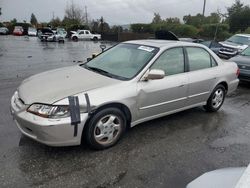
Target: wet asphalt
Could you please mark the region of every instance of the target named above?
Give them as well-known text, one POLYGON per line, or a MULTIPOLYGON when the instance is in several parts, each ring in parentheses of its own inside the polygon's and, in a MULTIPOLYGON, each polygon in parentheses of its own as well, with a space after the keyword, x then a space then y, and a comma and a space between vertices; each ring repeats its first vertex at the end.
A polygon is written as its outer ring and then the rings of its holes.
MULTIPOLYGON (((83 61, 94 52, 100 52, 100 42, 84 41, 75 42, 67 41, 63 44, 55 43, 42 43, 35 38, 7 36, 0 36, 0 187, 94 187, 98 188, 113 187, 150 187, 181 188, 198 176, 205 172, 220 168, 246 166, 250 163, 250 83, 241 83, 237 91, 227 97, 223 106, 217 113, 207 113, 201 108, 196 108, 145 123, 139 125, 129 130, 121 141, 115 146, 109 149, 101 151, 92 151, 85 146, 67 147, 56 148, 43 145, 21 135, 13 121, 9 109, 10 98, 23 79, 40 72, 60 67, 69 66, 83 61)), ((108 46, 114 45, 111 43, 104 43, 108 46)))

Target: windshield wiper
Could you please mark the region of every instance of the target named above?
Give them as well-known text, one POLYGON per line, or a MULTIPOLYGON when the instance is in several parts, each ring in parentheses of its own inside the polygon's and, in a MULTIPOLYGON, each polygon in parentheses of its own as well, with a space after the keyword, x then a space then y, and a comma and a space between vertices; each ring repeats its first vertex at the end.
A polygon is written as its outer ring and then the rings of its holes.
POLYGON ((115 76, 110 73, 106 71, 96 67, 92 67, 85 65, 84 67, 89 70, 91 70, 95 72, 97 72, 103 75, 105 75, 109 77, 114 78, 114 77, 115 76))

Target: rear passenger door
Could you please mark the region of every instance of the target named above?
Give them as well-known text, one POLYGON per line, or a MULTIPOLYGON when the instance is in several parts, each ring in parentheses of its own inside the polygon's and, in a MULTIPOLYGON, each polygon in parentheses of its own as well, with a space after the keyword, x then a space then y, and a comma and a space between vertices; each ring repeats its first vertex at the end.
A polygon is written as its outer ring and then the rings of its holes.
POLYGON ((203 48, 199 47, 186 47, 186 53, 188 61, 188 71, 189 69, 188 78, 189 85, 188 88, 188 106, 199 103, 204 102, 208 99, 209 96, 213 86, 216 81, 217 77, 215 69, 216 69, 217 64, 213 58, 208 51, 203 48))

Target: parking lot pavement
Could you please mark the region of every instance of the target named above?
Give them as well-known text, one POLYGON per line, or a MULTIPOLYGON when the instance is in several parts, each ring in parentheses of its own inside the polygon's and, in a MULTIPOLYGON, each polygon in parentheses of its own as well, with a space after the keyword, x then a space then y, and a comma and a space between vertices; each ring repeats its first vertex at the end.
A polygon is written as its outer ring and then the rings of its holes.
POLYGON ((204 172, 220 168, 229 167, 247 166, 250 160, 250 86, 246 83, 241 84, 236 92, 227 97, 222 109, 216 113, 207 113, 201 108, 196 108, 145 123, 130 129, 118 145, 103 151, 93 151, 84 146, 53 148, 35 142, 21 135, 15 126, 9 111, 9 105, 10 97, 23 79, 33 74, 54 68, 72 65, 87 58, 94 52, 100 51, 99 44, 91 41, 56 43, 41 43, 35 38, 0 36, 0 157, 0 177, 1 187, 111 187, 161 187, 180 188, 204 172))

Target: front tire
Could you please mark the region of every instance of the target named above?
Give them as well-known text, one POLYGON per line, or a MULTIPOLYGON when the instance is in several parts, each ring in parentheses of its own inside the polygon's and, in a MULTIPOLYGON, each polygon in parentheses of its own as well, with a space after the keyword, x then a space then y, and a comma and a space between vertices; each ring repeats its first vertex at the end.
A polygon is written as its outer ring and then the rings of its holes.
POLYGON ((75 36, 71 39, 76 42, 78 41, 78 37, 75 36))
POLYGON ((220 84, 218 85, 217 85, 211 94, 208 100, 206 105, 204 107, 206 111, 211 112, 215 112, 219 110, 223 103, 225 98, 226 92, 226 90, 224 86, 220 84))
POLYGON ((99 150, 108 148, 116 144, 120 139, 124 133, 126 129, 126 120, 125 116, 123 112, 117 108, 107 108, 100 111, 93 115, 93 116, 88 123, 86 128, 84 131, 84 138, 89 146, 94 149, 99 150))

